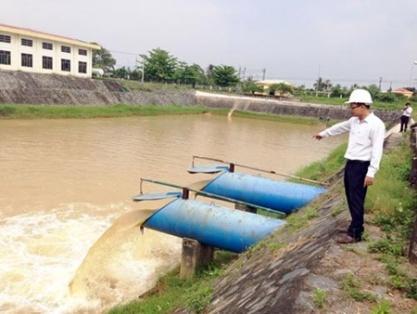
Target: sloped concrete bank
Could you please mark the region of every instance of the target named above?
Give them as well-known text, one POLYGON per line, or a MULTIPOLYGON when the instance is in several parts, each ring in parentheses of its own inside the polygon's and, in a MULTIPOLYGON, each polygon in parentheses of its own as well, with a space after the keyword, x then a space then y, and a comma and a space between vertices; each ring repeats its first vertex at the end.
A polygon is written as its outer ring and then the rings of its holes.
MULTIPOLYGON (((319 117, 325 119, 334 119, 338 120, 350 118, 351 114, 350 110, 347 110, 346 106, 327 105, 304 103, 293 101, 288 101, 264 98, 239 96, 232 96, 208 93, 204 92, 196 92, 196 102, 210 108, 226 108, 244 111, 248 111, 281 115, 293 115, 300 116, 319 117)), ((399 118, 398 112, 396 112, 385 110, 374 110, 376 114, 383 120, 389 122, 399 118)))
MULTIPOLYGON (((101 80, 77 78, 69 76, 40 74, 8 71, 0 71, 0 104, 29 104, 33 105, 40 104, 63 105, 107 105, 120 104, 143 105, 169 105, 174 104, 187 106, 196 105, 201 105, 211 108, 222 108, 263 113, 316 117, 326 119, 344 119, 349 117, 350 113, 345 107, 328 105, 312 104, 253 97, 248 97, 225 95, 188 90, 163 89, 152 91, 130 91, 117 81, 111 80, 101 80)), ((385 121, 392 121, 398 118, 398 112, 376 110, 377 115, 385 121)))
POLYGON ((188 91, 162 90, 157 92, 141 91, 129 91, 116 81, 108 80, 101 80, 77 78, 69 76, 26 73, 22 72, 0 71, 0 103, 7 104, 42 104, 65 105, 101 105, 124 104, 150 104, 163 105, 168 104, 195 105, 195 96, 193 91, 188 91))

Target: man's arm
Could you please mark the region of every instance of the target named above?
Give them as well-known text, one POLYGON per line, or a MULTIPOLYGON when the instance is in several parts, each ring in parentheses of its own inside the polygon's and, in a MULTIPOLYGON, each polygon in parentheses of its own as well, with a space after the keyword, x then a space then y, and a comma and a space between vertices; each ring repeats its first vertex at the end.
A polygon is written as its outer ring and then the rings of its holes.
POLYGON ((350 131, 351 125, 351 120, 347 120, 336 124, 331 127, 324 130, 314 135, 313 137, 319 140, 326 137, 333 136, 345 133, 350 131))
POLYGON ((370 165, 367 172, 364 184, 366 186, 373 184, 373 179, 377 171, 378 171, 383 152, 383 146, 385 134, 385 127, 382 123, 382 125, 378 126, 371 135, 372 149, 371 156, 370 165))

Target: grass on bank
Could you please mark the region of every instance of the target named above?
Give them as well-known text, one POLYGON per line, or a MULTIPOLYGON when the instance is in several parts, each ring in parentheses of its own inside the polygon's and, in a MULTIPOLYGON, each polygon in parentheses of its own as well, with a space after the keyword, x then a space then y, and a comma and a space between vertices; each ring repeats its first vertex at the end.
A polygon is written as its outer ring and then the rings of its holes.
MULTIPOLYGON (((297 97, 301 102, 321 104, 334 105, 344 105, 346 98, 338 98, 332 97, 330 98, 325 96, 305 95, 297 95, 297 97)), ((384 110, 401 110, 404 106, 407 101, 406 99, 399 99, 393 102, 383 102, 375 100, 371 107, 384 110)), ((417 103, 411 102, 413 107, 417 105, 415 104, 417 103)))
POLYGON ((296 176, 321 181, 325 181, 331 176, 340 170, 341 170, 345 162, 344 154, 346 150, 347 143, 345 143, 340 145, 334 150, 330 154, 327 158, 313 163, 303 168, 295 174, 296 176))
POLYGON ((200 114, 208 111, 207 109, 201 106, 190 106, 168 105, 161 106, 151 105, 140 105, 136 106, 132 105, 89 106, 67 106, 61 105, 57 106, 53 105, 0 105, 0 118, 15 119, 36 119, 43 118, 47 119, 66 118, 78 118, 76 119, 93 118, 122 117, 139 116, 167 115, 182 114, 200 114))
MULTIPOLYGON (((172 115, 199 114, 208 113, 221 116, 227 116, 230 110, 226 109, 215 109, 202 106, 161 105, 128 105, 118 104, 120 105, 98 106, 79 106, 57 105, 0 105, 0 119, 78 119, 124 117, 141 116, 172 115)), ((262 113, 234 111, 232 117, 273 121, 280 122, 312 125, 324 123, 320 120, 312 117, 277 115, 262 113)))
POLYGON ((408 247, 413 225, 416 218, 417 198, 417 192, 409 186, 408 178, 411 170, 411 150, 405 139, 401 146, 397 150, 392 151, 383 158, 380 170, 377 179, 377 184, 369 190, 366 203, 366 207, 373 217, 373 222, 381 228, 384 233, 384 237, 371 243, 368 248, 369 252, 377 254, 377 258, 384 263, 389 276, 389 284, 392 288, 397 289, 405 294, 406 297, 417 300, 417 279, 411 275, 406 271, 408 247))
MULTIPOLYGON (((378 254, 376 258, 384 263, 389 277, 389 286, 402 292, 405 297, 417 300, 417 278, 406 271, 408 263, 407 256, 409 243, 414 222, 416 218, 417 198, 417 193, 409 184, 408 180, 411 169, 412 154, 408 142, 408 137, 404 137, 400 146, 385 154, 381 162, 380 169, 376 176, 374 185, 368 189, 365 207, 371 221, 383 230, 383 238, 370 243, 368 247, 368 252, 378 254)), ((329 155, 326 160, 314 163, 301 170, 297 175, 317 180, 324 180, 330 175, 342 168, 344 163, 343 154, 347 145, 341 145, 329 155)), ((352 298, 358 301, 371 300, 372 296, 364 294, 353 284, 349 277, 345 282, 344 288, 352 298)), ((383 313, 388 304, 380 303, 377 308, 376 313, 383 313)))
POLYGON ((178 270, 172 272, 160 279, 156 287, 146 294, 142 300, 134 301, 124 305, 117 306, 109 311, 110 314, 149 313, 169 313, 179 307, 188 309, 194 313, 201 313, 210 301, 212 294, 214 280, 220 276, 225 266, 236 258, 236 254, 216 250, 214 262, 206 269, 198 273, 194 279, 183 280, 179 278, 178 270))

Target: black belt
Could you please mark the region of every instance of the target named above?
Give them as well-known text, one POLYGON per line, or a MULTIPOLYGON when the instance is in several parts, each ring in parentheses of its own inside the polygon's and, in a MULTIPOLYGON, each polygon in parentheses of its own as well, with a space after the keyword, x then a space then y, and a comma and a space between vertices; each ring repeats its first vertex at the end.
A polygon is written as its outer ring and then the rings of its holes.
POLYGON ((348 159, 347 162, 350 163, 357 163, 361 164, 370 163, 370 161, 356 160, 352 160, 348 159))

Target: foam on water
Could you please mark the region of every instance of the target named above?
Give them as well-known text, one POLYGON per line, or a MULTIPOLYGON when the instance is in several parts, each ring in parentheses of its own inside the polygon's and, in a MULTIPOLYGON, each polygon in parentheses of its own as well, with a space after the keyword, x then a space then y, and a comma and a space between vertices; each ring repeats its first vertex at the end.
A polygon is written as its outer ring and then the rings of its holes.
POLYGON ((0 219, 0 312, 13 313, 29 313, 33 312, 52 313, 64 313, 92 311, 97 312, 117 303, 134 297, 150 288, 157 280, 159 271, 172 267, 178 263, 180 248, 179 239, 170 237, 146 230, 145 235, 149 241, 144 241, 138 227, 132 223, 135 216, 129 221, 119 219, 122 223, 116 224, 117 228, 110 228, 111 233, 105 231, 112 225, 112 221, 123 212, 130 209, 118 206, 118 213, 111 213, 87 204, 71 204, 46 212, 23 214, 0 219), (86 256, 91 246, 104 234, 108 234, 105 241, 98 241, 94 246, 94 254, 86 256), (158 247, 158 241, 162 241, 164 245, 158 247), (145 249, 138 250, 138 246, 145 249))

